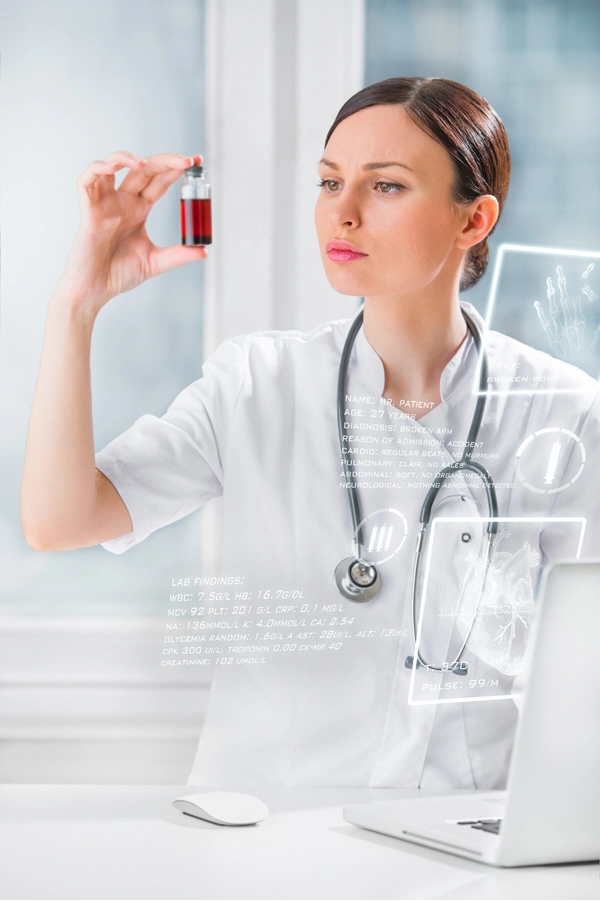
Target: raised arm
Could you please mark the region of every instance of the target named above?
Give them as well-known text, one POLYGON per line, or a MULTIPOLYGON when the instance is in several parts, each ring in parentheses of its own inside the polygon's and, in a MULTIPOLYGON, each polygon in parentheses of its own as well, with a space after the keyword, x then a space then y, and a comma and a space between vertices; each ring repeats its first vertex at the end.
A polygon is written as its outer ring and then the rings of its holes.
POLYGON ((163 154, 143 160, 123 150, 90 164, 77 180, 82 224, 48 308, 40 368, 30 417, 21 490, 21 521, 26 541, 36 550, 64 550, 94 545, 133 530, 129 512, 112 483, 95 468, 90 367, 90 355, 93 326, 100 309, 115 295, 133 289, 144 280, 207 255, 205 247, 155 247, 146 234, 145 223, 152 206, 190 165, 199 164, 202 158, 163 154), (115 190, 114 172, 125 167, 130 169, 119 188, 115 190))

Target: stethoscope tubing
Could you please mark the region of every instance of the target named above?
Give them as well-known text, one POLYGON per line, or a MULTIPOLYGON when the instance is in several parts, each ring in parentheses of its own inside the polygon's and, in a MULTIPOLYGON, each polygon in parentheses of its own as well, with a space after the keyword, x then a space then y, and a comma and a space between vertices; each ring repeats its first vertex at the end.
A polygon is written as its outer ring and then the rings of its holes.
POLYGON ((345 399, 349 362, 353 346, 357 335, 363 323, 363 310, 362 308, 350 327, 341 356, 338 375, 337 392, 337 419, 339 440, 346 483, 350 482, 350 486, 347 490, 350 505, 353 527, 353 533, 356 537, 357 558, 362 560, 362 535, 360 505, 356 483, 351 466, 347 468, 347 460, 350 455, 350 447, 346 448, 349 454, 344 454, 345 410, 345 399))
MULTIPOLYGON (((421 529, 418 536, 411 582, 411 612, 413 639, 417 648, 417 626, 416 597, 421 556, 431 520, 433 505, 437 496, 449 477, 457 473, 468 471, 474 473, 484 485, 488 507, 487 542, 484 569, 476 607, 462 645, 453 662, 441 667, 428 664, 421 655, 420 649, 416 651, 416 665, 439 672, 450 670, 467 672, 467 665, 461 661, 476 621, 489 572, 494 538, 498 528, 498 507, 496 491, 492 476, 486 468, 472 459, 485 410, 488 391, 488 361, 479 330, 472 318, 461 307, 461 312, 473 337, 480 360, 480 372, 479 389, 475 409, 461 459, 439 471, 428 491, 421 508, 420 517, 421 529)), ((358 561, 368 563, 362 556, 363 548, 360 501, 352 468, 350 447, 344 448, 345 418, 345 399, 350 358, 356 337, 363 324, 364 308, 361 309, 349 329, 340 360, 337 388, 337 419, 339 440, 352 519, 358 561)), ((414 657, 408 657, 404 664, 411 669, 415 664, 414 657)), ((374 596, 372 591, 369 598, 352 597, 353 600, 369 599, 374 596)))

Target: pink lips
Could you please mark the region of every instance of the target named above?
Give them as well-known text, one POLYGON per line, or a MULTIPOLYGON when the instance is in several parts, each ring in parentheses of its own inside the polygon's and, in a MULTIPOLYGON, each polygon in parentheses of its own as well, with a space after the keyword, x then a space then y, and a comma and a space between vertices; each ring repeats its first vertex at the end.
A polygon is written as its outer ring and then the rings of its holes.
POLYGON ((345 241, 335 240, 327 243, 325 249, 330 260, 342 262, 356 260, 368 256, 349 242, 345 241))

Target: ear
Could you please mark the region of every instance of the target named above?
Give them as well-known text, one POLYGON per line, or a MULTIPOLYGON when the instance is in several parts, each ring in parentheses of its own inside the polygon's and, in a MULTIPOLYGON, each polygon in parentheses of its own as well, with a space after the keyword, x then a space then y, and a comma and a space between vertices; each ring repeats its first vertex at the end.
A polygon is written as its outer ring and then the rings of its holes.
POLYGON ((499 214, 499 204, 497 198, 492 195, 482 195, 467 206, 461 208, 460 222, 461 230, 455 241, 455 245, 461 249, 467 250, 484 239, 496 224, 499 214))

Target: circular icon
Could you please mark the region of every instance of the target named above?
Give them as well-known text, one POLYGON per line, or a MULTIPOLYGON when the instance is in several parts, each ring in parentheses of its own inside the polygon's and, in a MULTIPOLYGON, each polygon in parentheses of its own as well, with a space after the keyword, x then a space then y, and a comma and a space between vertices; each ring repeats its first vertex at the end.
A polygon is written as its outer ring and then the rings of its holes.
POLYGON ((578 436, 565 428, 551 427, 536 431, 524 441, 517 451, 517 476, 523 485, 532 491, 542 494, 552 494, 564 490, 575 482, 582 473, 586 460, 585 448, 578 436))
POLYGON ((359 557, 357 535, 360 531, 362 535, 362 559, 379 566, 391 559, 401 548, 405 542, 408 531, 407 520, 400 511, 390 508, 383 508, 370 514, 361 521, 354 533, 352 540, 352 551, 355 556, 359 557))

